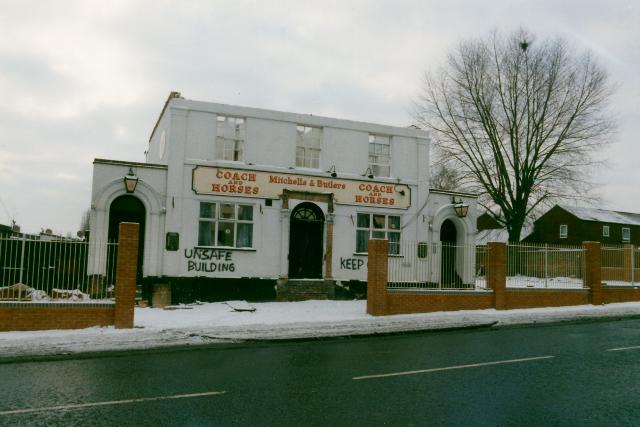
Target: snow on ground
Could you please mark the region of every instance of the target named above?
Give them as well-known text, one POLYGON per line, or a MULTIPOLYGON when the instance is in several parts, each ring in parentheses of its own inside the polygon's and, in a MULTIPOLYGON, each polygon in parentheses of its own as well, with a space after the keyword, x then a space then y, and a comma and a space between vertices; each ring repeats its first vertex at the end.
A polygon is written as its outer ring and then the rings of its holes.
POLYGON ((237 326, 257 324, 273 325, 287 323, 295 323, 308 321, 319 322, 344 321, 367 318, 366 309, 366 301, 324 301, 313 300, 292 303, 272 302, 250 304, 256 308, 256 312, 237 312, 223 302, 198 305, 191 305, 192 309, 186 310, 173 310, 169 311, 151 308, 136 308, 135 317, 135 326, 153 329, 180 328, 216 326, 237 326))
POLYGON ((582 319, 640 316, 640 302, 612 304, 600 306, 589 305, 569 307, 526 309, 497 311, 493 309, 483 310, 443 312, 376 317, 366 315, 366 301, 305 301, 278 303, 255 303, 256 312, 236 312, 226 303, 210 303, 192 306, 188 309, 165 310, 152 308, 135 308, 135 329, 91 328, 80 330, 36 331, 28 332, 0 332, 0 358, 22 358, 32 356, 118 350, 129 350, 251 340, 270 340, 359 335, 496 325, 512 325, 567 321, 582 319))

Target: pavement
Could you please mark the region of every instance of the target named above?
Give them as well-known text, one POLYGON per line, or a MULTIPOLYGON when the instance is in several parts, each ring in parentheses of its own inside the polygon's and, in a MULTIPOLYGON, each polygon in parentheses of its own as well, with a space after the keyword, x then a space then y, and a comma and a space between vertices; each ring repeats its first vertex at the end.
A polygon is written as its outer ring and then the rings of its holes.
POLYGON ((215 317, 223 305, 217 302, 187 310, 165 311, 157 309, 136 309, 136 327, 132 329, 116 329, 109 327, 69 330, 18 332, 0 332, 0 361, 25 360, 30 358, 53 357, 123 351, 255 341, 311 340, 341 337, 366 336, 471 328, 490 328, 521 327, 530 325, 640 318, 640 303, 622 303, 597 306, 588 305, 568 307, 504 310, 474 310, 374 317, 366 314, 366 301, 317 301, 296 303, 270 303, 254 304, 257 308, 255 313, 235 313, 226 306, 223 317, 215 317))

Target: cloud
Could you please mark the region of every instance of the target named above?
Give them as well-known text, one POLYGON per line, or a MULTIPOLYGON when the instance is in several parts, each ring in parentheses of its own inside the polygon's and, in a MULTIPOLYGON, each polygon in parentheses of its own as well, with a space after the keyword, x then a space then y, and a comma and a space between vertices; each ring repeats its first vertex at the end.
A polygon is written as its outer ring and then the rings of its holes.
MULTIPOLYGON (((188 98, 337 117, 404 126, 410 123, 410 99, 419 91, 422 72, 442 65, 448 51, 464 38, 484 36, 493 29, 507 31, 523 26, 541 37, 560 34, 597 53, 620 87, 613 106, 622 125, 612 164, 618 173, 603 171, 602 179, 611 189, 611 203, 628 203, 629 177, 636 174, 632 159, 639 153, 634 144, 638 131, 636 106, 640 88, 636 74, 640 64, 638 7, 632 2, 567 1, 404 1, 251 2, 85 1, 52 1, 4 2, 0 7, 0 94, 0 196, 6 205, 15 207, 18 222, 28 231, 47 226, 61 233, 74 232, 90 199, 92 161, 95 157, 142 161, 149 134, 170 90, 179 90, 188 98)), ((630 210, 640 211, 640 202, 631 202, 630 210)))

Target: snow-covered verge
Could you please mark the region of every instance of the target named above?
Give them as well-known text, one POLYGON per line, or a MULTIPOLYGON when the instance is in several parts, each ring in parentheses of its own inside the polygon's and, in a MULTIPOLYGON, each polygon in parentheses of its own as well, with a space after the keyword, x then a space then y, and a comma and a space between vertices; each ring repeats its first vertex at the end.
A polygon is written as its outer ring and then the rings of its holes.
POLYGON ((0 358, 11 358, 47 355, 118 350, 129 350, 250 340, 271 340, 360 335, 496 325, 513 325, 633 316, 640 316, 640 302, 612 304, 600 306, 587 305, 570 307, 526 309, 498 311, 492 309, 374 317, 366 314, 366 301, 306 301, 302 302, 253 304, 257 311, 234 311, 226 303, 210 303, 172 311, 149 308, 135 308, 135 329, 94 328, 64 331, 0 332, 0 358))

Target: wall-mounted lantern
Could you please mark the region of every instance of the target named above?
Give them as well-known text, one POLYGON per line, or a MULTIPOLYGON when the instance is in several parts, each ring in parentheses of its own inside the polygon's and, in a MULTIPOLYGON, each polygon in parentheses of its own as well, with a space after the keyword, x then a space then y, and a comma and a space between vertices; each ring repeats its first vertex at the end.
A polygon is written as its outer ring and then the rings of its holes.
POLYGON ((336 178, 337 177, 337 173, 336 170, 335 165, 332 165, 330 169, 326 171, 331 175, 332 178, 336 178))
POLYGON ((368 167, 364 173, 360 176, 365 176, 369 178, 369 179, 373 179, 374 177, 374 175, 372 171, 371 167, 368 167))
POLYGON ((135 190, 139 179, 134 173, 130 167, 129 170, 128 174, 124 176, 124 181, 125 189, 127 193, 133 193, 135 190))
POLYGON ((455 197, 452 197, 452 202, 454 210, 456 214, 459 218, 463 218, 467 216, 469 205, 468 205, 461 200, 463 199, 461 199, 457 201, 456 202, 455 197))

